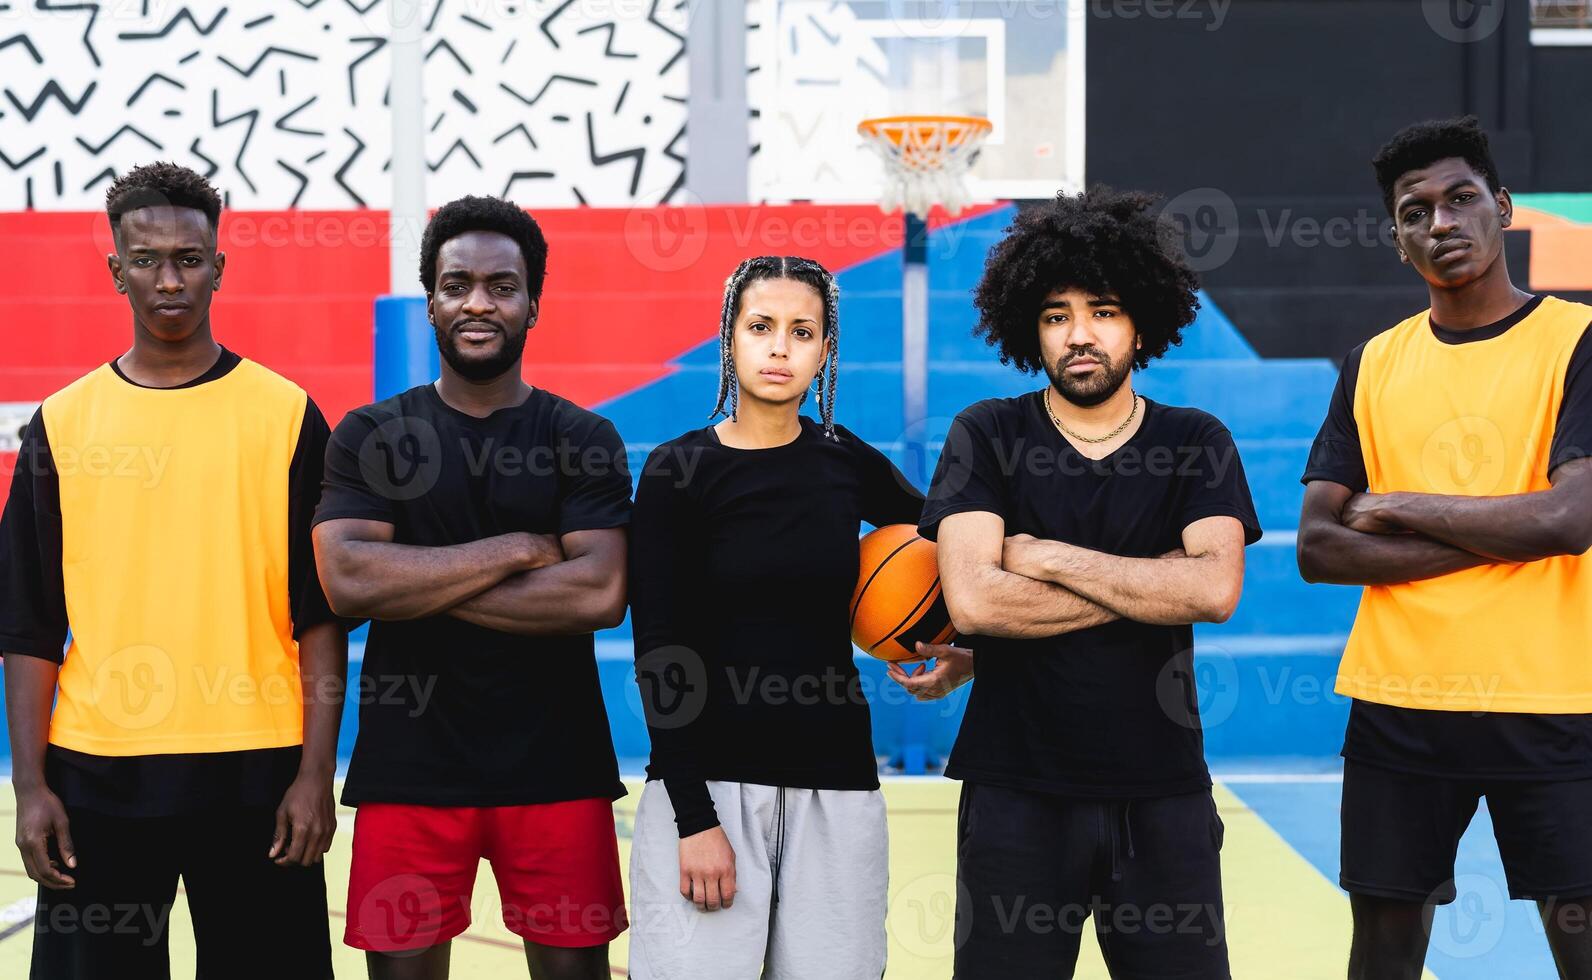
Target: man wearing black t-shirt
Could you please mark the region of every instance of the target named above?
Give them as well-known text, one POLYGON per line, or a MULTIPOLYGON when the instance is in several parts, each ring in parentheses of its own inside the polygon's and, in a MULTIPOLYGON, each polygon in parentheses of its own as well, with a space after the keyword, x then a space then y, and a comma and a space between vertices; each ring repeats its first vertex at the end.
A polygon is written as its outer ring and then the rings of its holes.
POLYGON ((480 859, 491 861, 508 929, 523 938, 533 979, 608 978, 607 944, 627 926, 611 803, 623 794, 598 681, 592 633, 619 624, 625 609, 626 531, 632 502, 623 444, 609 421, 521 380, 521 359, 527 332, 536 323, 548 252, 536 221, 507 201, 467 196, 438 210, 423 236, 421 277, 443 362, 439 380, 350 413, 335 429, 327 451, 325 492, 315 519, 316 558, 328 598, 339 613, 373 620, 363 666, 360 728, 342 800, 357 807, 345 943, 365 950, 372 978, 445 978, 450 940, 468 927, 471 891, 480 859))
MULTIPOLYGON (((1218 858, 1223 830, 1210 791, 1194 686, 1191 623, 1225 621, 1240 599, 1244 547, 1261 536, 1243 470, 1229 431, 1206 412, 1156 403, 1133 392, 1132 373, 1164 353, 1194 316, 1196 282, 1146 197, 1098 188, 1021 213, 991 256, 976 295, 981 333, 1021 370, 1046 372, 1050 385, 1020 397, 982 401, 961 412, 949 432, 919 528, 937 541, 944 594, 954 622, 976 653, 977 679, 946 773, 964 782, 958 825, 957 979, 1072 976, 1084 922, 1092 915, 1106 962, 1116 977, 1169 976, 1205 980, 1229 977, 1218 858)), ((900 682, 930 696, 956 686, 961 667, 953 660, 900 682)))

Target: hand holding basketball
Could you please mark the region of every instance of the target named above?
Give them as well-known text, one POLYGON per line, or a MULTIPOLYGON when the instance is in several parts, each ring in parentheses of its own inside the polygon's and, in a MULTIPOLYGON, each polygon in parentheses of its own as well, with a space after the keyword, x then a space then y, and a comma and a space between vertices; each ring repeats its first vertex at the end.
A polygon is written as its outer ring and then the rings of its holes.
POLYGON ((974 676, 973 653, 972 649, 946 644, 927 644, 918 642, 915 651, 926 660, 931 659, 935 661, 932 668, 925 662, 917 662, 913 671, 905 670, 901 662, 891 662, 887 668, 891 677, 919 701, 929 701, 945 697, 974 676))

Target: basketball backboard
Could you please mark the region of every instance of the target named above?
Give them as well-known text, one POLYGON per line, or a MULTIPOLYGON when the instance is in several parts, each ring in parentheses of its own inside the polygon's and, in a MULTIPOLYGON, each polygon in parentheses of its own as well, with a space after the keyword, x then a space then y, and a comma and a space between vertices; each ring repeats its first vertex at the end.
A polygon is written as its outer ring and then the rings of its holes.
POLYGON ((1083 185, 1085 0, 1013 3, 1009 0, 762 0, 748 6, 756 24, 748 39, 749 103, 756 112, 751 133, 759 150, 751 162, 752 199, 776 202, 800 200, 847 202, 878 200, 884 180, 881 164, 856 133, 857 123, 868 117, 916 114, 987 116, 995 126, 971 171, 968 186, 974 201, 1004 198, 1046 198, 1083 185))

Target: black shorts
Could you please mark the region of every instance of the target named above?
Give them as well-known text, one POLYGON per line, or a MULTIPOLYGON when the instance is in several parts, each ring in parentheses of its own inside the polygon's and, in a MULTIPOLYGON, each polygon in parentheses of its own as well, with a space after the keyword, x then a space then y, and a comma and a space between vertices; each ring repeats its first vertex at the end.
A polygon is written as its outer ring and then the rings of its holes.
POLYGON ((1406 773, 1350 760, 1345 763, 1341 815, 1341 887, 1350 893, 1441 904, 1452 902, 1456 894, 1454 876, 1457 845, 1476 811, 1478 800, 1485 797, 1504 868, 1511 899, 1542 900, 1592 897, 1592 824, 1586 816, 1592 811, 1592 779, 1530 781, 1439 777, 1406 773))
POLYGON ((173 817, 119 817, 68 807, 69 827, 77 855, 76 886, 66 891, 38 888, 31 975, 36 980, 86 980, 109 977, 144 980, 169 979, 168 928, 179 877, 185 889, 197 947, 197 979, 328 980, 332 977, 330 935, 323 867, 278 866, 267 858, 274 832, 275 806, 207 812, 173 817))
POLYGON ((1220 851, 1224 830, 1210 792, 1127 801, 1087 800, 964 782, 959 810, 955 980, 1073 977, 1082 934, 1091 919, 1106 962, 1116 980, 1229 980, 1220 872, 1220 851))

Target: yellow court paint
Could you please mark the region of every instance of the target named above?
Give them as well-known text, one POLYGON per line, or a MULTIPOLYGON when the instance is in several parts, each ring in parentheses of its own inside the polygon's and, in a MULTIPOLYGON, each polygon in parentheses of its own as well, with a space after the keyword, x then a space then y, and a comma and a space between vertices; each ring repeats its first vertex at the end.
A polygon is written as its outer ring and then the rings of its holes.
MULTIPOLYGON (((1348 903, 1342 894, 1234 796, 1219 785, 1216 796, 1226 828, 1223 864, 1228 930, 1235 979, 1287 977, 1291 980, 1337 980, 1345 971, 1349 938, 1348 903)), ((891 814, 890 952, 886 980, 948 980, 954 937, 956 782, 929 780, 886 781, 884 786, 891 814)), ((473 926, 453 944, 452 977, 456 980, 489 980, 526 975, 520 941, 502 925, 500 901, 489 867, 482 864, 471 907, 473 926)), ((336 976, 342 980, 365 977, 363 954, 341 944, 353 810, 339 808, 340 828, 327 862, 336 976)), ((0 924, 2 932, 25 910, 36 888, 25 876, 15 847, 0 847, 0 913, 10 912, 0 924)), ((192 977, 194 966, 191 924, 181 893, 172 917, 171 952, 174 978, 192 977)), ((26 925, 0 943, 0 976, 25 976, 31 948, 31 928, 26 925)), ((631 793, 615 805, 621 857, 628 868, 630 821, 641 785, 627 781, 631 793)), ((1104 980, 1107 976, 1091 932, 1084 940, 1077 980, 1104 980)), ((623 976, 628 944, 623 936, 610 948, 615 977, 623 976)), ((5 817, 14 819, 9 781, 4 792, 5 817)))

